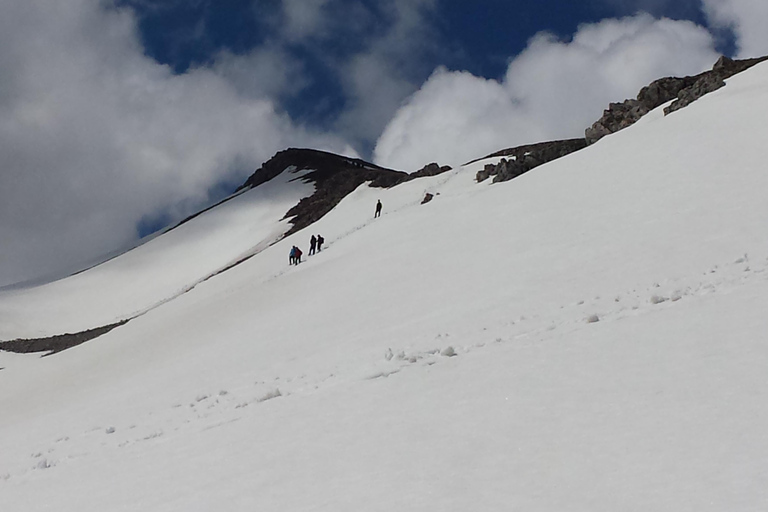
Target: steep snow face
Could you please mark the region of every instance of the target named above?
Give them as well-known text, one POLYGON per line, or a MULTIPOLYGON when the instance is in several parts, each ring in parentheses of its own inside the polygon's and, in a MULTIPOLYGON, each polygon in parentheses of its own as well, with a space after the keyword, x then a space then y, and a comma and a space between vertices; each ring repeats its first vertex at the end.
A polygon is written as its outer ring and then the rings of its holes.
POLYGON ((135 317, 179 295, 227 266, 262 250, 285 233, 291 227, 287 220, 281 221, 286 212, 300 200, 313 192, 313 187, 294 180, 306 172, 296 173, 289 169, 274 180, 240 194, 222 204, 126 253, 83 272, 45 285, 16 290, 0 291, 0 339, 33 338, 82 331, 135 317))
MULTIPOLYGON (((762 64, 728 81, 728 86, 667 117, 655 110, 634 126, 504 184, 474 183, 474 174, 490 160, 383 191, 361 186, 316 224, 258 252, 253 258, 96 340, 48 358, 0 354, 0 492, 5 510, 369 510, 759 510, 768 500, 763 480, 768 471, 767 345, 763 342, 768 325, 768 206, 762 142, 768 111, 768 65, 762 64), (327 239, 322 251, 296 267, 288 266, 288 249, 319 233, 327 239), (377 198, 385 205, 381 218, 372 219, 377 198), (426 191, 435 195, 430 203, 419 205, 426 191)), ((89 292, 86 286, 67 296, 73 302, 89 292)), ((184 265, 189 251, 179 251, 177 264, 184 265)), ((252 248, 263 236, 240 242, 252 248)), ((40 309, 41 328, 51 327, 40 309)), ((15 329, 29 328, 21 316, 15 329)))

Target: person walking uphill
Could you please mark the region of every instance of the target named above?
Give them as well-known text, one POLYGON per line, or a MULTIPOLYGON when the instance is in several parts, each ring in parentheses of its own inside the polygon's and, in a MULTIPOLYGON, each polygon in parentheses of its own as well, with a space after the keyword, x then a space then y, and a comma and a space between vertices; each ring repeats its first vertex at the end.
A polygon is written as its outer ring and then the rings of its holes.
POLYGON ((307 254, 311 255, 315 254, 317 239, 313 234, 310 239, 310 246, 309 253, 307 254))
POLYGON ((294 265, 298 265, 301 261, 302 252, 297 246, 292 246, 289 255, 289 264, 294 265))
POLYGON ((382 204, 380 200, 377 200, 377 202, 375 212, 375 218, 380 216, 382 208, 382 204))
POLYGON ((320 252, 322 248, 322 244, 323 244, 325 240, 324 239, 321 235, 318 234, 317 237, 317 252, 320 252))

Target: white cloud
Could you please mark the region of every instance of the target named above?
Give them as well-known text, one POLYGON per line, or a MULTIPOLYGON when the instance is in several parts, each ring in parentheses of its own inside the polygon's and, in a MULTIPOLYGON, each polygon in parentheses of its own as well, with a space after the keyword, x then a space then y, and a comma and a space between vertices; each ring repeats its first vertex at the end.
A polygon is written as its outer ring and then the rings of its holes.
POLYGON ((321 79, 338 83, 338 96, 344 103, 343 108, 330 114, 326 121, 327 126, 362 148, 370 148, 404 100, 416 90, 430 70, 426 61, 441 51, 431 21, 439 0, 383 0, 376 2, 353 0, 280 0, 278 14, 274 16, 264 15, 268 11, 260 1, 253 4, 272 31, 265 56, 263 47, 246 56, 223 55, 218 69, 240 89, 246 91, 254 85, 253 89, 270 91, 273 96, 284 98, 306 86, 311 78, 304 73, 307 68, 321 68, 327 75, 321 79), (272 84, 260 85, 266 79, 262 73, 254 77, 250 70, 257 59, 263 66, 274 69, 272 84), (301 48, 300 57, 293 51, 301 48))
POLYGON ((242 97, 230 83, 211 69, 196 69, 180 76, 145 56, 137 35, 136 23, 131 11, 108 8, 105 3, 88 0, 24 0, 0 0, 0 240, 0 285, 62 267, 109 250, 136 237, 135 224, 143 216, 195 198, 204 201, 208 188, 223 179, 242 178, 275 152, 289 145, 308 145, 340 151, 350 150, 334 138, 315 135, 293 125, 290 120, 276 112, 270 100, 242 97))
POLYGON ((388 14, 387 18, 378 22, 378 26, 388 27, 374 37, 352 57, 336 66, 338 71, 348 104, 336 124, 337 130, 351 140, 364 144, 373 144, 405 99, 417 89, 425 71, 421 67, 425 61, 425 56, 436 52, 433 33, 427 18, 436 8, 436 0, 387 0, 380 3, 381 11, 388 14))
POLYGON ((711 66, 717 58, 712 37, 706 30, 690 22, 654 19, 647 14, 627 18, 606 20, 599 23, 581 26, 570 42, 561 42, 549 33, 542 33, 533 38, 524 52, 512 60, 502 82, 472 76, 465 72, 454 72, 438 69, 422 87, 398 112, 379 138, 374 155, 378 164, 404 169, 415 169, 431 161, 456 165, 498 149, 545 140, 583 136, 584 129, 599 118, 607 103, 635 96, 641 87, 662 76, 697 73, 711 66))
POLYGON ((713 25, 732 29, 736 35, 739 58, 746 58, 762 56, 768 54, 768 30, 766 30, 766 22, 768 22, 768 3, 764 0, 703 0, 704 9, 710 21, 713 25))
POLYGON ((416 170, 427 163, 434 161, 453 164, 495 149, 501 149, 509 139, 516 140, 538 139, 543 136, 537 129, 524 121, 528 116, 509 94, 502 83, 474 76, 468 72, 452 72, 440 67, 405 106, 400 109, 384 131, 375 148, 375 160, 378 164, 408 171, 416 170), (507 118, 511 114, 517 115, 517 119, 507 118))
POLYGON ((418 85, 403 77, 389 60, 376 53, 356 55, 343 65, 343 81, 347 99, 347 106, 340 116, 336 124, 338 130, 359 143, 374 142, 405 99, 417 89, 418 85))
POLYGON ((214 64, 214 71, 219 75, 227 79, 241 96, 254 99, 264 98, 268 99, 283 98, 289 97, 297 94, 310 83, 305 73, 303 64, 280 45, 268 44, 257 48, 244 55, 236 55, 227 51, 220 53, 217 57, 214 64))
POLYGON ((283 34, 285 38, 291 41, 297 41, 327 33, 331 21, 325 12, 327 6, 332 0, 282 0, 282 5, 285 23, 283 30, 283 34))

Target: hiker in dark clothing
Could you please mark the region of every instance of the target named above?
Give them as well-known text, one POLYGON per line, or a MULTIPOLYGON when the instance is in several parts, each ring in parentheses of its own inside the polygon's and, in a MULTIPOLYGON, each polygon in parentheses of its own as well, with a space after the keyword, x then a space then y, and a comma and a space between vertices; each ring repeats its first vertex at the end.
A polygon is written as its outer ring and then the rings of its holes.
POLYGON ((320 252, 322 247, 322 245, 324 242, 324 238, 320 235, 318 233, 317 238, 317 252, 320 252))
POLYGON ((310 246, 309 253, 307 254, 311 255, 315 254, 315 252, 317 241, 316 237, 312 234, 310 241, 310 246))
POLYGON ((297 247, 296 246, 295 260, 295 264, 298 265, 301 261, 302 251, 297 247))
POLYGON ((380 200, 377 200, 376 208, 375 213, 375 218, 380 216, 382 208, 382 204, 380 200))
POLYGON ((289 256, 289 265, 291 265, 295 264, 296 260, 296 253, 297 247, 293 246, 290 251, 289 256))

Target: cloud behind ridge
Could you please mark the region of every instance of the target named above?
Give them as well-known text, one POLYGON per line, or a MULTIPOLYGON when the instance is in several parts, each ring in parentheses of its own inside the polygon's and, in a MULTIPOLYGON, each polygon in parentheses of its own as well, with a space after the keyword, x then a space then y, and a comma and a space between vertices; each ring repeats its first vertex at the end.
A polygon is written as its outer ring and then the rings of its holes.
POLYGON ((546 31, 533 37, 525 50, 511 61, 503 79, 496 80, 473 76, 469 73, 438 68, 421 88, 397 113, 384 131, 375 148, 375 159, 378 164, 407 169, 415 169, 435 159, 454 165, 501 148, 548 140, 583 136, 584 129, 598 119, 609 101, 619 101, 636 95, 640 88, 657 78, 673 74, 695 74, 711 66, 717 58, 711 33, 691 22, 655 19, 646 13, 621 19, 610 19, 594 24, 582 25, 570 41, 562 41, 546 31))

